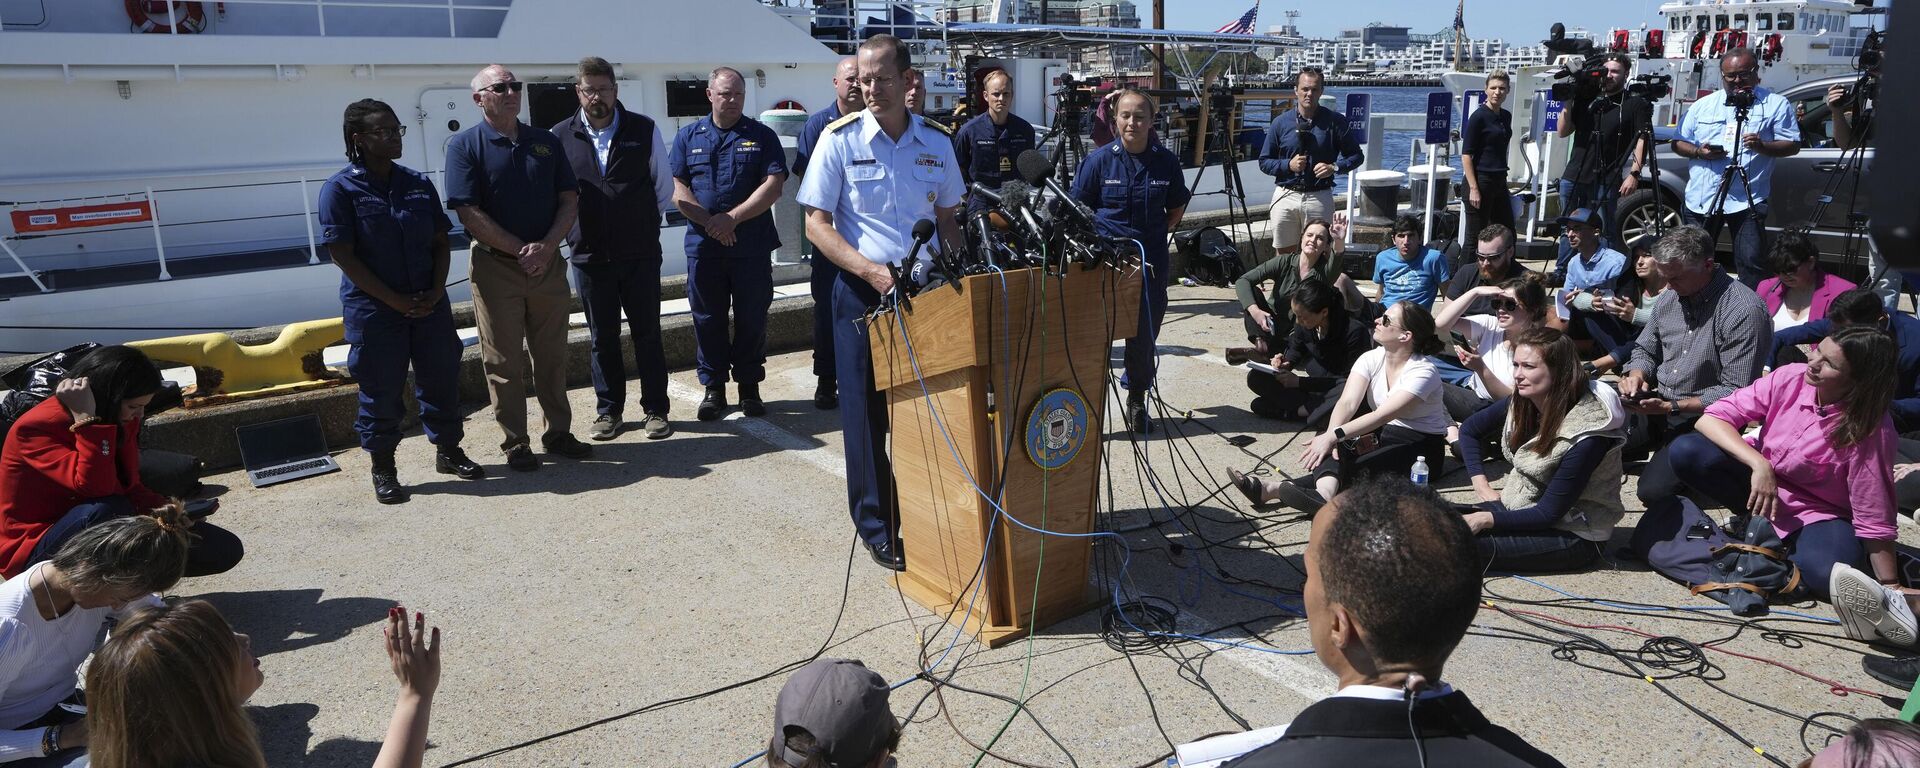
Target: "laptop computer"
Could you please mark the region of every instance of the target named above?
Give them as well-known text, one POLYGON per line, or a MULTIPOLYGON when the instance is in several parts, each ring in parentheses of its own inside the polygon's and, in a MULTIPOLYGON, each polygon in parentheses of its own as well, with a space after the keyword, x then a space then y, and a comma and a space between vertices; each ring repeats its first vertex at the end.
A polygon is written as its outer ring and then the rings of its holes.
POLYGON ((237 427, 235 431, 243 463, 249 478, 255 487, 262 487, 301 478, 338 471, 340 467, 328 453, 323 431, 317 414, 305 414, 284 419, 237 427))

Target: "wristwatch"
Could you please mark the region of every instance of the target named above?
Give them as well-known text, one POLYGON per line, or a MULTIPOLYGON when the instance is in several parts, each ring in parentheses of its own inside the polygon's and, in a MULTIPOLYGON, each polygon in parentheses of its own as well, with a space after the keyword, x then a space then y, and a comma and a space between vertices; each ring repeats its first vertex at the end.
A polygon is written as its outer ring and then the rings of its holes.
POLYGON ((1337 427, 1332 431, 1337 440, 1345 440, 1347 436, 1343 427, 1337 427))
POLYGON ((1669 400, 1669 416, 1677 414, 1679 402, 1678 400, 1669 400))

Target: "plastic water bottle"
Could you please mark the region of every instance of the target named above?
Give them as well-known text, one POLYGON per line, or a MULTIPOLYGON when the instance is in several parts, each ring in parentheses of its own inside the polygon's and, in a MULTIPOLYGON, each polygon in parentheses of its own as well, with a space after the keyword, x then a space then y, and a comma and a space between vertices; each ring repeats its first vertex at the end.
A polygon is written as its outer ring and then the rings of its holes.
POLYGON ((1417 456, 1416 461, 1412 466, 1410 480, 1417 485, 1424 486, 1428 484, 1429 480, 1430 470, 1425 460, 1424 456, 1417 456))

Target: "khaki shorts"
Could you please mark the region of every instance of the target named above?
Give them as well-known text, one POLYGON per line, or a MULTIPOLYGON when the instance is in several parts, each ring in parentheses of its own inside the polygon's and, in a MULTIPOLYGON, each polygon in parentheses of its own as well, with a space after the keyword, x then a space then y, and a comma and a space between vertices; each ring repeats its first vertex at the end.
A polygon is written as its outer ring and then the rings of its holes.
POLYGON ((1303 192, 1276 186, 1269 211, 1273 246, 1277 252, 1297 251, 1306 221, 1316 218, 1325 219, 1331 222, 1334 213, 1333 194, 1331 189, 1308 192, 1303 192))

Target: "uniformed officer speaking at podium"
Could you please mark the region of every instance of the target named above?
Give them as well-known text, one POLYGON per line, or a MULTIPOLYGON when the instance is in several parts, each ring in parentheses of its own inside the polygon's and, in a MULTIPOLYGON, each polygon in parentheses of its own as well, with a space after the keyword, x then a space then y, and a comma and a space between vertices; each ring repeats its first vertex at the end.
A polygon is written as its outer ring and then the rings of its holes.
POLYGON ((927 244, 927 250, 962 241, 956 214, 966 191, 949 136, 908 112, 905 96, 910 58, 899 38, 881 33, 861 44, 857 54, 858 79, 866 100, 865 109, 830 123, 811 157, 797 200, 806 208, 806 233, 818 250, 843 270, 832 290, 833 331, 847 469, 849 509, 857 531, 878 564, 894 570, 905 570, 905 557, 898 540, 894 491, 886 446, 887 419, 884 400, 875 390, 864 317, 895 285, 889 266, 900 266, 912 249, 914 223, 924 219, 936 221, 940 242, 927 244))

